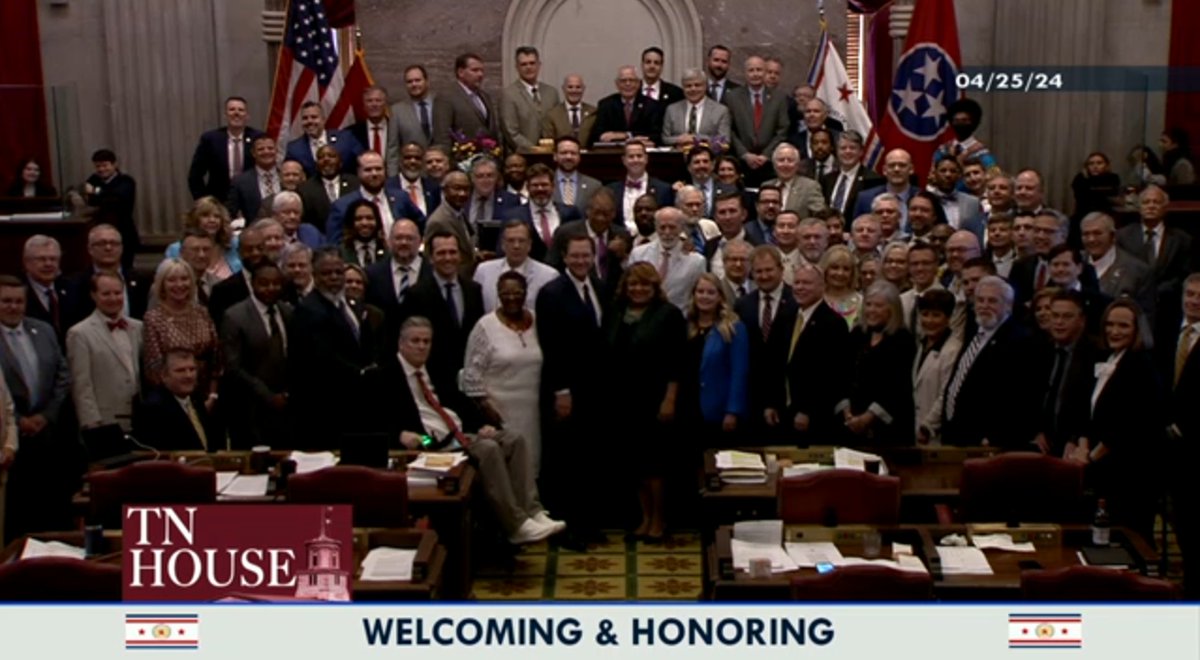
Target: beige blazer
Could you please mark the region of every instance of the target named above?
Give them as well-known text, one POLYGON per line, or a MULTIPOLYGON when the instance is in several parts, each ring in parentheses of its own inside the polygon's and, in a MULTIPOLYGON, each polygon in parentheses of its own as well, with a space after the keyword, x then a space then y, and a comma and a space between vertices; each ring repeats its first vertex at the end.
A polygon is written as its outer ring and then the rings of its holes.
POLYGON ((951 335, 939 350, 931 352, 926 358, 924 362, 920 364, 919 350, 913 366, 913 370, 916 432, 922 427, 929 429, 933 438, 937 438, 940 428, 943 405, 944 391, 951 377, 957 357, 962 347, 961 341, 957 336, 951 335))
POLYGON ((139 320, 127 319, 127 332, 130 338, 130 352, 122 351, 108 327, 105 317, 97 310, 69 330, 66 339, 72 394, 81 428, 89 428, 101 425, 117 424, 127 431, 131 429, 132 403, 140 392, 141 357, 143 342, 143 325, 139 320))

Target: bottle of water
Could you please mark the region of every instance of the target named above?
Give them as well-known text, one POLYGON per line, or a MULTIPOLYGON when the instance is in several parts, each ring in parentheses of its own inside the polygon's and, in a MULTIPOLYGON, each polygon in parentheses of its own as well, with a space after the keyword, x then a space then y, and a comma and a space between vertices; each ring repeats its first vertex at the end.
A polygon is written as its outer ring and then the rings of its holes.
POLYGON ((1105 547, 1110 545, 1110 531, 1111 525, 1110 518, 1106 510, 1106 501, 1103 497, 1098 500, 1098 507, 1093 520, 1092 529, 1092 545, 1105 547))

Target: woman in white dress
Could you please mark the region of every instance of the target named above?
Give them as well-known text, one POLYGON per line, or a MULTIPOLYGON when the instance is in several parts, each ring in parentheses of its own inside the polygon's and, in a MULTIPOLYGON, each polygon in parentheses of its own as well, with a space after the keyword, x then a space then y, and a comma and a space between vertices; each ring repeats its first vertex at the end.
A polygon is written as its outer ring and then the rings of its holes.
POLYGON ((540 469, 541 446, 539 397, 540 381, 543 360, 532 312, 526 309, 527 281, 520 273, 509 271, 501 275, 496 283, 500 306, 493 312, 482 317, 472 330, 467 343, 462 380, 463 392, 477 402, 488 421, 525 437, 529 447, 534 477, 540 469))

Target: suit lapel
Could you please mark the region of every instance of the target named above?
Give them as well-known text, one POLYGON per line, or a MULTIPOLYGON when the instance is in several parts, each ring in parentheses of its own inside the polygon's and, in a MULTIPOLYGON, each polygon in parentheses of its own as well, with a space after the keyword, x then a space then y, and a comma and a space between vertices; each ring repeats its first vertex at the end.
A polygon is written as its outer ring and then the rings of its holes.
MULTIPOLYGON (((100 338, 101 342, 111 351, 118 362, 131 372, 131 375, 135 375, 136 366, 131 361, 134 356, 128 355, 122 355, 122 351, 112 335, 112 333, 108 328, 105 320, 98 316, 93 315, 88 321, 91 332, 100 338)), ((132 336, 132 328, 126 331, 130 332, 131 346, 137 347, 132 336)))

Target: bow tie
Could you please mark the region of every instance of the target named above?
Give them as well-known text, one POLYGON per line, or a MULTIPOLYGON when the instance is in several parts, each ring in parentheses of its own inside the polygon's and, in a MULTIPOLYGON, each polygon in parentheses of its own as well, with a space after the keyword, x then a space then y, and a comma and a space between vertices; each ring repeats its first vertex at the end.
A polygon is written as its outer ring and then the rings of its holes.
POLYGON ((957 196, 956 192, 952 192, 948 193, 943 193, 942 196, 943 200, 953 202, 957 200, 957 196))
POLYGON ((625 184, 627 188, 630 188, 640 190, 642 187, 642 182, 638 181, 631 180, 627 180, 625 184))
POLYGON ((106 324, 110 332, 120 329, 123 330, 127 328, 128 324, 125 318, 121 318, 115 321, 107 321, 106 324))

